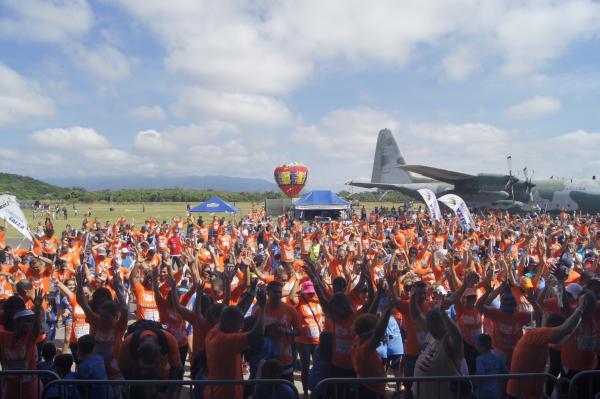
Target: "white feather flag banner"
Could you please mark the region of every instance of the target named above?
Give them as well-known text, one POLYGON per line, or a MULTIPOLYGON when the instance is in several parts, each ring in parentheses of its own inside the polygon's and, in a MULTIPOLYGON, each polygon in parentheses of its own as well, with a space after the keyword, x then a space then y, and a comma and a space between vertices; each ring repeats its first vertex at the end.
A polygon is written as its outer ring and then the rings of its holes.
POLYGON ((438 200, 446 205, 451 209, 452 209, 456 216, 459 220, 463 229, 466 230, 472 229, 476 231, 477 227, 467 206, 464 200, 460 197, 454 194, 448 194, 439 198, 438 200))

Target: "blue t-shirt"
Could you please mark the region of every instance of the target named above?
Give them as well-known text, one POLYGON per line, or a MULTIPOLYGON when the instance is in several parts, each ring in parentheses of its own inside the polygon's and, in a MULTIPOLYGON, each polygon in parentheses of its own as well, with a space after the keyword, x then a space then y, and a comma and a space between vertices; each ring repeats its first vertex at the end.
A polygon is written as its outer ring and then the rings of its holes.
POLYGON ((400 329, 394 317, 390 317, 383 340, 380 343, 380 344, 376 350, 380 357, 385 360, 390 356, 395 355, 402 355, 404 352, 403 344, 400 329))
MULTIPOLYGON (((103 357, 93 353, 80 363, 75 374, 75 379, 86 380, 104 380, 108 379, 103 357)), ((92 385, 90 386, 79 386, 80 391, 82 396, 91 399, 98 399, 113 398, 112 388, 110 386, 102 385, 92 385), (87 393, 90 396, 86 396, 87 393)))
MULTIPOLYGON (((76 386, 72 385, 62 385, 65 386, 63 391, 64 395, 62 398, 69 399, 80 399, 81 396, 76 386)), ((49 387, 45 396, 47 399, 61 398, 61 394, 60 389, 60 385, 56 384, 58 385, 53 385, 49 387)), ((62 380, 72 380, 76 379, 75 373, 69 372, 62 380)))
MULTIPOLYGON (((491 354, 485 354, 479 355, 476 359, 476 375, 508 374, 508 371, 503 361, 498 356, 491 354)), ((489 379, 491 380, 484 380, 474 381, 477 385, 475 392, 482 398, 498 398, 502 397, 501 387, 498 381, 489 379)))
POLYGON ((330 372, 331 367, 330 362, 325 359, 321 358, 318 345, 314 350, 312 360, 312 366, 309 371, 308 382, 308 387, 311 391, 314 390, 318 383, 323 379, 331 377, 330 372))

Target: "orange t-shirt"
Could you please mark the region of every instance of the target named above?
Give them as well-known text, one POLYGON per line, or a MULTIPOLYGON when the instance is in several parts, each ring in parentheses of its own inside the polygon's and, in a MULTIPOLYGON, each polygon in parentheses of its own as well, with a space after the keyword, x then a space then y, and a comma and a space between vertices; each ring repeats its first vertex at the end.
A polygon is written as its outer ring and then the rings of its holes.
POLYGON ((455 306, 456 314, 456 322, 463 338, 469 345, 476 347, 477 340, 482 331, 482 318, 480 313, 476 307, 472 309, 467 309, 462 303, 458 302, 455 306))
MULTIPOLYGON (((537 328, 529 330, 519 341, 514 349, 510 369, 510 374, 533 373, 543 373, 545 368, 547 357, 547 347, 555 335, 557 328, 547 328, 537 328)), ((527 399, 536 399, 544 396, 545 381, 542 379, 520 380, 511 380, 507 384, 507 393, 512 396, 527 399)))
MULTIPOLYGON (((249 345, 248 337, 249 333, 224 333, 217 327, 209 331, 205 340, 208 371, 208 380, 243 380, 241 357, 241 352, 247 349, 249 345)), ((216 385, 204 387, 204 399, 243 399, 243 385, 216 385)))
POLYGON ((592 314, 584 316, 580 324, 564 343, 562 343, 561 358, 562 364, 566 369, 579 371, 595 369, 598 364, 598 359, 597 355, 600 348, 598 341, 600 334, 600 302, 597 302, 596 310, 592 314))
POLYGON ((531 314, 517 312, 510 314, 494 308, 487 308, 485 314, 486 318, 493 320, 494 329, 493 340, 493 347, 503 352, 507 355, 507 364, 510 364, 510 360, 512 355, 513 350, 518 341, 522 336, 522 332, 523 326, 530 322, 531 318, 531 314))
POLYGON ((186 308, 183 307, 181 317, 182 315, 183 319, 191 325, 193 330, 192 337, 192 354, 190 358, 191 363, 193 364, 193 360, 198 353, 205 351, 205 339, 208 333, 212 327, 205 318, 199 319, 193 312, 186 308))
POLYGON ((56 254, 59 243, 58 239, 54 236, 50 237, 48 237, 45 235, 39 238, 42 245, 42 253, 52 255, 56 254))
POLYGON ((185 322, 182 317, 176 309, 174 309, 168 299, 164 299, 162 298, 156 298, 156 303, 159 315, 160 322, 164 324, 168 327, 170 333, 174 336, 179 347, 183 346, 187 346, 187 334, 185 322))
MULTIPOLYGON (((295 308, 288 304, 285 303, 281 303, 275 307, 267 305, 265 311, 265 317, 264 321, 265 327, 273 324, 278 323, 288 330, 292 328, 299 329, 300 325, 298 321, 298 315, 295 308)), ((276 347, 277 345, 279 355, 278 359, 285 368, 293 363, 292 352, 292 347, 293 337, 286 335, 273 342, 276 347)), ((255 307, 253 312, 255 316, 258 314, 259 308, 255 307)))
POLYGON ((343 262, 332 256, 329 256, 328 259, 329 270, 333 278, 343 275, 343 271, 344 267, 343 262))
POLYGON ((0 275, 0 300, 2 299, 6 299, 14 294, 14 292, 12 286, 8 280, 7 280, 6 276, 2 275, 1 277, 0 275))
POLYGON ((231 246, 231 242, 232 240, 230 235, 228 234, 223 234, 218 236, 217 241, 217 245, 222 253, 227 254, 230 250, 231 246))
POLYGON ((323 311, 317 298, 312 298, 307 300, 300 296, 298 305, 295 307, 298 315, 298 319, 300 326, 300 336, 296 337, 295 342, 305 344, 318 344, 320 334, 323 329, 324 325, 323 311))
POLYGON ((325 330, 333 334, 333 344, 334 346, 332 360, 332 364, 337 367, 345 369, 353 369, 351 351, 353 339, 352 332, 352 326, 359 313, 353 313, 351 316, 344 320, 335 322, 331 317, 327 317, 325 321, 325 330))
POLYGON ((38 340, 38 336, 33 334, 32 332, 22 337, 15 342, 13 340, 14 332, 8 331, 0 331, 0 362, 2 365, 3 370, 37 370, 36 359, 36 344, 38 340))
POLYGON ((94 354, 95 353, 103 357, 109 379, 114 379, 122 377, 117 361, 121 344, 123 339, 123 336, 127 328, 127 317, 120 317, 114 320, 109 328, 104 327, 101 322, 100 316, 96 313, 90 313, 87 319, 90 326, 90 332, 95 338, 94 354))
MULTIPOLYGON (((386 377, 386 373, 384 369, 383 363, 381 358, 375 349, 371 349, 368 347, 369 339, 362 343, 361 344, 357 336, 353 339, 352 352, 352 363, 358 378, 381 377, 381 378, 386 377)), ((380 394, 385 396, 385 382, 381 383, 376 383, 362 384, 367 388, 380 394)))
POLYGON ((301 254, 304 255, 308 255, 309 253, 310 247, 312 243, 312 241, 311 237, 304 237, 302 238, 301 247, 301 254))
POLYGON ((133 287, 133 293, 135 297, 136 305, 136 320, 146 319, 148 320, 159 321, 159 314, 154 295, 154 293, 151 289, 147 290, 141 283, 137 282, 133 287))
POLYGON ((40 272, 36 273, 30 267, 26 272, 26 277, 31 283, 35 290, 36 289, 43 288, 45 294, 50 292, 50 278, 52 274, 52 270, 51 267, 42 268, 40 272))
MULTIPOLYGON (((406 355, 417 356, 420 354, 422 346, 425 344, 426 340, 427 332, 420 327, 415 325, 411 314, 409 301, 401 301, 398 305, 398 310, 402 313, 404 324, 407 334, 406 343, 404 348, 406 355)), ((428 311, 434 304, 434 302, 424 302, 420 307, 421 312, 424 313, 428 311)))
POLYGON ((281 262, 284 263, 293 263, 294 261, 294 247, 296 243, 293 239, 292 241, 288 243, 289 242, 280 241, 279 246, 280 244, 281 252, 280 250, 281 258, 281 262))
POLYGON ((77 301, 74 295, 70 301, 70 302, 72 310, 72 321, 70 337, 70 343, 77 343, 78 339, 82 336, 90 333, 90 326, 87 320, 85 313, 77 301))

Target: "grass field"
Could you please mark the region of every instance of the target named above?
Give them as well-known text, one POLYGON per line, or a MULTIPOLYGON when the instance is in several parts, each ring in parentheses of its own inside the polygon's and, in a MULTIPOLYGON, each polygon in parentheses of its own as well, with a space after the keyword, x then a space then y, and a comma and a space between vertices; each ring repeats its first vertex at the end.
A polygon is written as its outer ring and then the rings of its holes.
MULTIPOLYGON (((186 203, 178 202, 161 202, 157 203, 115 203, 111 204, 105 203, 94 203, 90 204, 80 203, 75 205, 79 212, 78 217, 74 217, 73 204, 66 205, 68 210, 68 219, 64 220, 62 215, 53 221, 57 234, 63 231, 68 223, 77 229, 81 228, 83 217, 88 208, 92 208, 92 218, 97 217, 103 225, 106 221, 114 222, 121 216, 125 217, 128 223, 134 222, 138 225, 150 217, 154 217, 160 220, 169 220, 175 216, 186 217, 186 203), (113 209, 112 213, 110 210, 111 206, 113 209)), ((38 215, 36 220, 33 219, 32 209, 26 207, 23 211, 32 229, 35 230, 38 223, 44 223, 45 217, 38 215)), ((244 216, 251 210, 253 204, 249 202, 231 203, 242 210, 237 217, 244 216)), ((12 239, 19 239, 23 237, 11 226, 7 226, 7 232, 6 237, 12 239)), ((364 203, 365 207, 369 210, 377 206, 391 207, 398 204, 388 203, 364 203)), ((203 214, 205 220, 211 220, 213 214, 203 214)), ((255 204, 258 209, 261 209, 264 204, 263 202, 255 204)), ((232 217, 225 214, 214 214, 219 216, 232 217)), ((197 204, 189 204, 194 206, 197 204)))

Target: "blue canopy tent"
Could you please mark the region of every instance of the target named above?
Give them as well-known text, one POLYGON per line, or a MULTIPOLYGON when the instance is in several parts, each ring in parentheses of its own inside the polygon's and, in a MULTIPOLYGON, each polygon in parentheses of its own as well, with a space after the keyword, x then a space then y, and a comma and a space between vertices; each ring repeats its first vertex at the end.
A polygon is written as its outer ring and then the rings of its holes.
POLYGON ((239 211, 239 208, 237 208, 217 197, 214 197, 200 204, 195 207, 190 209, 190 212, 220 213, 235 213, 239 211))
POLYGON ((346 211, 350 210, 350 203, 347 201, 341 198, 331 191, 327 190, 317 190, 309 193, 303 198, 297 201, 293 205, 296 217, 306 220, 311 220, 317 217, 329 217, 331 218, 346 217, 347 215, 346 211))

